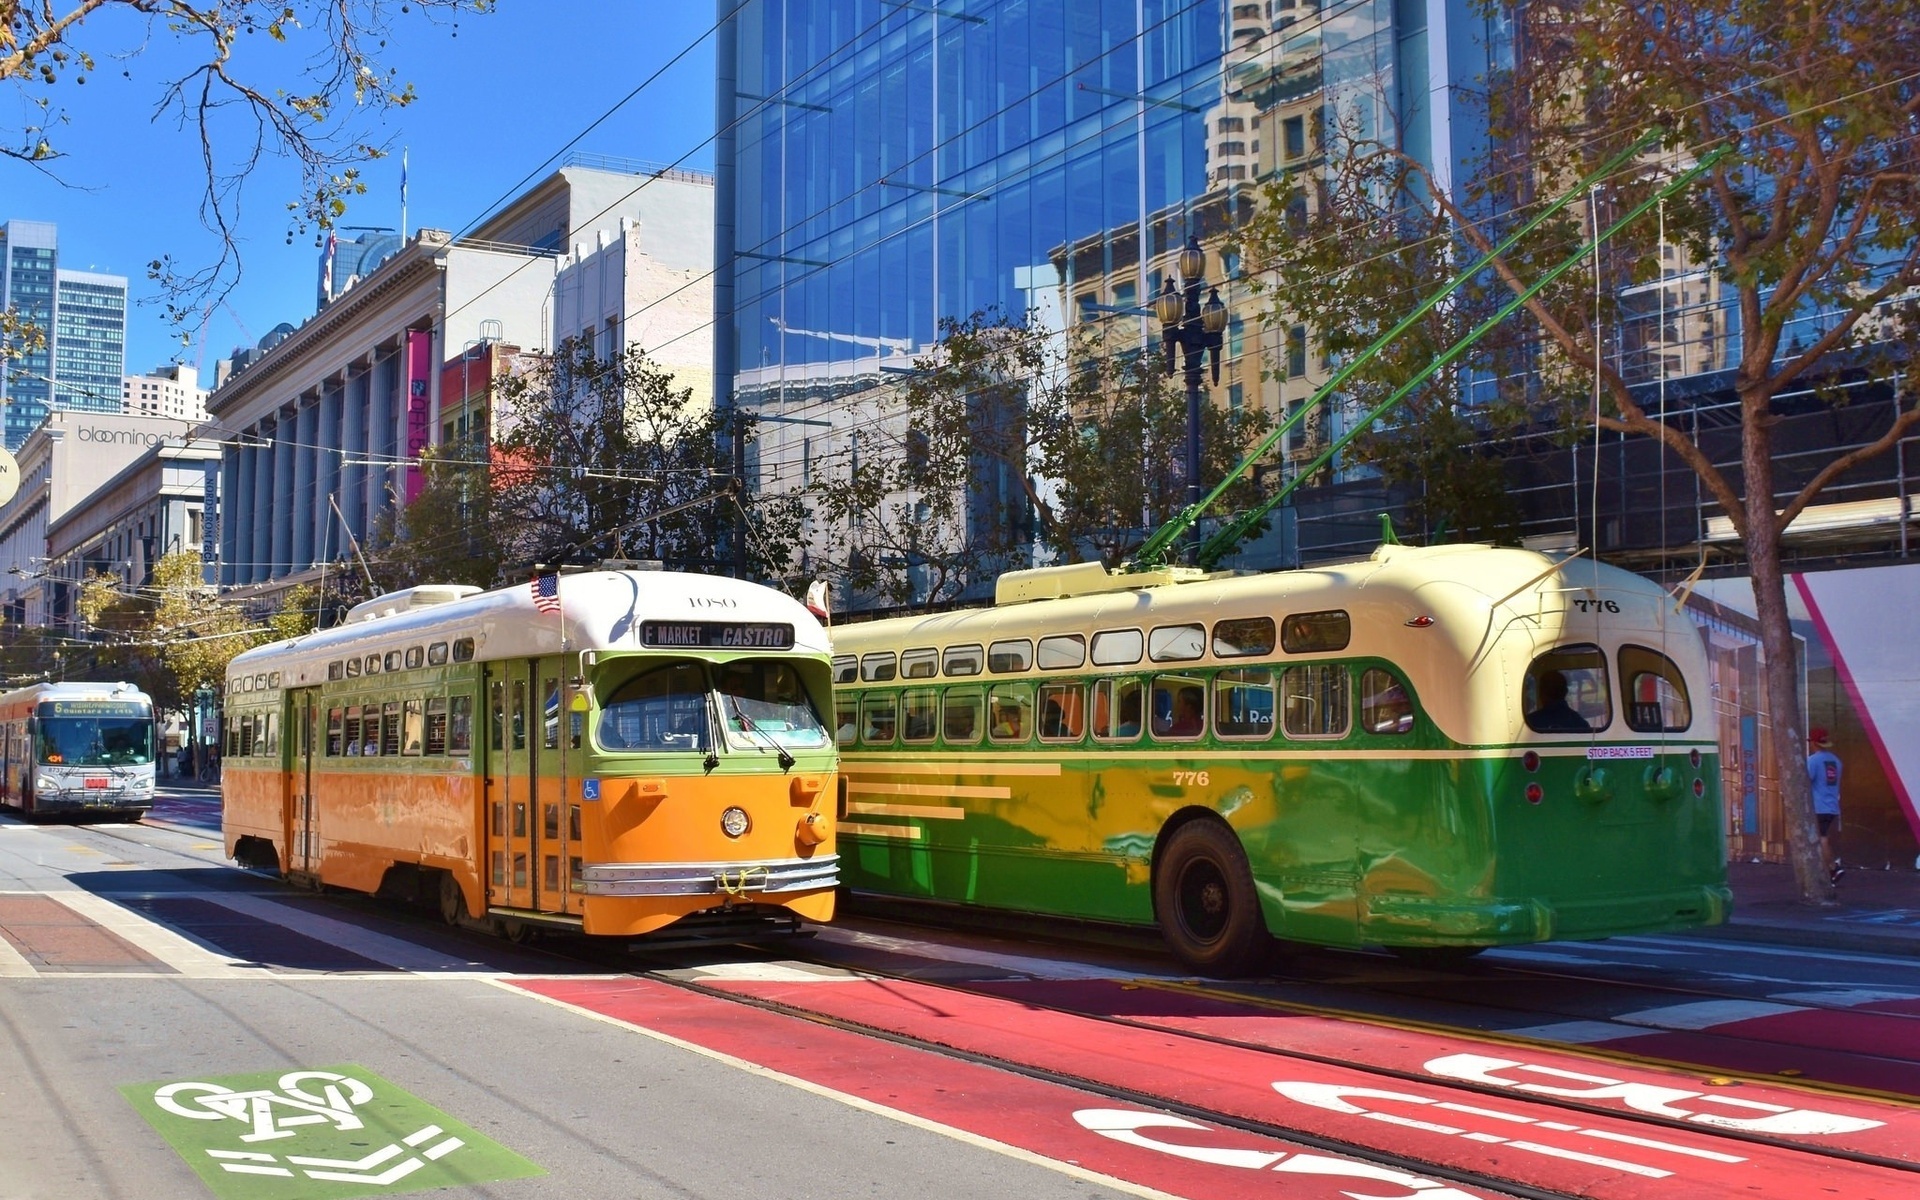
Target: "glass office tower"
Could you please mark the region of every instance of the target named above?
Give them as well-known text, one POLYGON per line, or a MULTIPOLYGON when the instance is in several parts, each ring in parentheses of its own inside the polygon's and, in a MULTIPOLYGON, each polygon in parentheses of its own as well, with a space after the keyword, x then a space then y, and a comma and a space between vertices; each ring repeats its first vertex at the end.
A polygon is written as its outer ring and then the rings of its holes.
POLYGON ((769 490, 801 488, 829 454, 859 453, 859 437, 885 424, 887 381, 936 340, 939 321, 994 308, 1061 332, 1088 321, 1145 345, 1160 328, 1137 310, 1157 292, 1189 234, 1208 246, 1208 273, 1235 311, 1217 405, 1261 404, 1278 413, 1310 392, 1313 368, 1286 378, 1287 332, 1261 328, 1235 262, 1219 253, 1222 236, 1263 177, 1314 166, 1332 121, 1394 141, 1447 179, 1474 148, 1460 88, 1486 74, 1483 30, 1461 0, 1070 0, 928 0, 747 0, 721 0, 717 113, 716 394, 762 416, 748 483, 769 490))
POLYGON ((12 220, 0 225, 0 309, 11 309, 39 335, 32 348, 17 338, 14 357, 0 373, 0 406, 5 412, 0 428, 7 450, 16 450, 53 406, 119 412, 125 368, 127 281, 124 277, 60 269, 56 225, 47 222, 12 220))

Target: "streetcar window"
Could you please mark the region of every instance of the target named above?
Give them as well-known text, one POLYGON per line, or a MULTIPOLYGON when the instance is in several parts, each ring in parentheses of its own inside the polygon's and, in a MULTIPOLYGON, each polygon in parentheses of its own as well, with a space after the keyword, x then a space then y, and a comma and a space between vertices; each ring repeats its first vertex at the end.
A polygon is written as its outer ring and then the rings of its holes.
POLYGON ((1362 728, 1369 733, 1394 735, 1408 733, 1414 728, 1414 713, 1412 701, 1404 685, 1393 673, 1373 667, 1362 674, 1360 684, 1362 728))
POLYGON ((1269 655, 1276 645, 1274 621, 1269 617, 1260 617, 1225 620, 1216 623, 1213 630, 1212 649, 1215 656, 1224 658, 1269 655))
POLYGON ((401 669, 401 652, 397 650, 385 652, 382 669, 387 672, 393 672, 401 669))
POLYGON ((1620 672, 1627 692, 1627 721, 1629 728, 1637 732, 1677 732, 1686 730, 1691 724, 1690 704, 1683 676, 1675 663, 1655 650, 1625 644, 1618 652, 1620 672))
POLYGON ((595 734, 599 746, 614 751, 677 752, 706 752, 711 745, 707 678, 699 663, 676 663, 641 673, 619 685, 605 700, 595 734))
POLYGON ((1086 657, 1086 641, 1081 634, 1046 636, 1038 642, 1037 665, 1044 670, 1076 669, 1084 665, 1086 657))
POLYGON ((828 734, 797 670, 790 663, 772 659, 749 659, 714 665, 712 674, 730 746, 765 753, 782 749, 819 749, 828 745, 828 734))
POLYGON ((456 639, 452 644, 452 660, 457 663, 472 661, 475 656, 475 640, 469 637, 456 639))
POLYGON ((973 744, 979 741, 981 734, 982 695, 975 690, 947 691, 943 697, 942 737, 950 744, 973 744))
POLYGON ((337 660, 328 664, 328 681, 339 681, 343 675, 343 663, 337 660))
POLYGON ((423 702, 419 699, 407 699, 403 704, 402 734, 400 752, 406 756, 420 756, 423 750, 424 738, 424 723, 423 702))
POLYGON ((1560 647, 1538 656, 1529 667, 1523 684, 1522 704, 1527 726, 1535 732, 1584 734, 1606 729, 1611 720, 1611 703, 1605 654, 1596 646, 1587 644, 1560 647))
POLYGON ((251 754, 255 756, 264 756, 268 751, 268 718, 265 713, 252 718, 251 725, 252 729, 251 754))
POLYGON ((280 685, 280 673, 276 671, 269 674, 267 682, 267 687, 277 689, 280 685))
POLYGON ((895 695, 890 693, 864 695, 861 699, 861 743, 868 745, 886 745, 894 742, 897 729, 897 703, 895 695))
POLYGON ((429 665, 443 665, 447 663, 449 656, 449 647, 447 642, 437 642, 429 645, 426 652, 426 660, 429 665))
POLYGON ((361 664, 358 658, 345 660, 344 667, 344 675, 348 678, 358 678, 361 674, 361 664))
POLYGON ((1325 653, 1343 650, 1349 645, 1351 637, 1351 625, 1349 614, 1342 609, 1290 615, 1284 619, 1281 631, 1281 645, 1287 653, 1325 653))
POLYGON ((425 734, 423 751, 427 755, 444 755, 446 751, 447 731, 447 700, 443 697, 433 697, 426 700, 425 709, 425 734))
POLYGON ((543 739, 542 744, 544 749, 559 749, 561 697, 558 678, 549 677, 543 680, 542 694, 543 700, 542 718, 543 726, 542 735, 543 739))
POLYGON ((836 743, 843 746, 850 745, 855 741, 857 733, 857 705, 854 697, 841 693, 835 693, 835 704, 836 743))
POLYGON ((329 710, 327 720, 327 736, 325 750, 325 755, 329 757, 340 757, 343 752, 343 729, 344 709, 336 707, 329 710))
POLYGON ((988 670, 993 673, 1011 673, 1031 669, 1033 658, 1033 643, 1026 639, 1011 639, 992 643, 988 646, 987 659, 988 670))
POLYGON ((1282 675, 1281 699, 1285 732, 1289 738, 1307 739, 1344 737, 1348 731, 1350 722, 1349 670, 1342 662, 1289 667, 1282 675))
POLYGON ((907 679, 923 679, 935 677, 938 671, 938 651, 932 648, 920 648, 902 651, 900 663, 901 677, 907 679))
POLYGON ((380 753, 386 757, 400 754, 402 740, 401 713, 400 701, 388 701, 383 704, 380 753))
POLYGON ((253 678, 253 685, 255 689, 265 689, 268 685, 266 675, 262 673, 256 674, 253 678))
POLYGON ((1095 665, 1128 665, 1139 662, 1143 654, 1144 642, 1142 631, 1138 629, 1100 631, 1093 636, 1091 652, 1092 660, 1095 665))
POLYGON ((405 652, 404 666, 408 669, 415 669, 420 667, 424 664, 425 656, 424 648, 419 646, 409 647, 405 652))
POLYGON ((1086 730, 1085 691, 1079 684, 1050 683, 1041 686, 1038 696, 1038 733, 1041 740, 1068 741, 1080 739, 1086 730))
POLYGON ((226 742, 225 757, 232 758, 240 756, 240 740, 241 730, 230 723, 226 735, 226 742))
POLYGON ((1144 688, 1138 679, 1105 679, 1096 682, 1093 689, 1094 733, 1097 738, 1107 740, 1134 740, 1142 731, 1142 707, 1144 688))
POLYGON ((490 704, 492 735, 490 745, 491 751, 498 752, 506 746, 505 697, 505 681, 494 681, 491 686, 491 700, 490 704))
POLYGON ((984 652, 979 644, 947 647, 943 653, 942 670, 945 675, 953 677, 973 676, 981 673, 984 665, 984 652))
POLYGON ((255 732, 253 714, 249 713, 241 716, 239 724, 239 732, 238 745, 235 752, 242 757, 253 753, 255 732))
POLYGON ((930 689, 914 689, 904 693, 902 697, 902 720, 901 737, 904 742, 921 743, 933 741, 936 735, 938 693, 930 689))
POLYGON ((989 738, 997 742, 1025 741, 1032 729, 1033 696, 1031 686, 1024 684, 999 684, 992 689, 988 697, 989 738))
POLYGON ((381 657, 377 654, 370 654, 365 657, 364 663, 365 667, 365 674, 370 675, 378 674, 381 669, 381 657))
POLYGON ((1215 731, 1222 738, 1256 739, 1269 737, 1274 731, 1275 688, 1272 672, 1264 669, 1241 668, 1221 671, 1213 681, 1213 701, 1215 731))
POLYGON ((1200 658, 1204 652, 1206 642, 1204 625, 1195 624, 1159 627, 1151 631, 1148 638, 1148 651, 1150 659, 1155 662, 1188 661, 1200 658))
POLYGON ((510 710, 511 748, 517 751, 526 749, 526 682, 521 680, 515 680, 512 684, 512 694, 510 710))
POLYGON ((1152 734, 1157 738, 1178 740, 1198 738, 1204 735, 1206 727, 1205 690, 1202 680, 1183 676, 1156 676, 1153 681, 1150 704, 1152 734))
POLYGON ((896 676, 897 667, 895 655, 891 651, 863 655, 860 660, 860 672, 862 680, 872 682, 893 680, 896 676))
POLYGON ((448 754, 463 755, 471 752, 472 736, 473 696, 461 694, 452 696, 450 702, 447 737, 447 750, 448 754))
POLYGON ((858 681, 858 662, 854 656, 846 655, 832 658, 833 683, 838 684, 852 683, 858 681))
POLYGON ((342 753, 346 756, 358 757, 361 753, 361 708, 357 705, 348 707, 345 711, 343 730, 344 744, 342 753))

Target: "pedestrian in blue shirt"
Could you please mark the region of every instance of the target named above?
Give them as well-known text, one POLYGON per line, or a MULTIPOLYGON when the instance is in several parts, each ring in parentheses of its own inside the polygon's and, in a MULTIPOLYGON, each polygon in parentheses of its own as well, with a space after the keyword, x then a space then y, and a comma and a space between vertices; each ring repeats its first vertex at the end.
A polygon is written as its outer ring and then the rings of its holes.
POLYGON ((1810 730, 1809 739, 1815 751, 1807 757, 1807 767, 1821 847, 1823 864, 1829 871, 1831 880, 1836 884, 1844 873, 1844 868, 1833 846, 1832 835, 1840 826, 1840 788, 1842 773, 1842 763, 1830 748, 1832 744, 1827 729, 1817 727, 1810 730))

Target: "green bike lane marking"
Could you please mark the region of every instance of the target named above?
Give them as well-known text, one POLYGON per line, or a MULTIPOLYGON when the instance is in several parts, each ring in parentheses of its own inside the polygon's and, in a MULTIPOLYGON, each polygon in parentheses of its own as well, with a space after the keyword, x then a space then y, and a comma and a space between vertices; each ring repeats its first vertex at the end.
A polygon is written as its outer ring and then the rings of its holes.
POLYGON ((123 1085, 120 1092, 223 1200, 336 1200, 544 1175, 545 1170, 370 1071, 347 1065, 123 1085))

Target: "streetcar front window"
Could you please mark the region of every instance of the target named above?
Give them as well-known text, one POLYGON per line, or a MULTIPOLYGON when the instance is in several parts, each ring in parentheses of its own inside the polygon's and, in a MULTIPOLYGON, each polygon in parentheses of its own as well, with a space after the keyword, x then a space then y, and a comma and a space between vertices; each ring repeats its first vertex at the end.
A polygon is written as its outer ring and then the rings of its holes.
POLYGON ((707 681, 703 666, 697 663, 678 663, 643 672, 615 688, 604 703, 596 731, 599 746, 611 751, 663 752, 706 752, 711 746, 707 681))
POLYGON ((41 716, 38 722, 38 761, 47 764, 90 767, 143 765, 152 761, 152 720, 145 716, 41 716))
POLYGON ((1606 656, 1596 645, 1562 646, 1537 657, 1529 667, 1523 686, 1523 710, 1527 726, 1535 732, 1584 734, 1605 730, 1611 721, 1611 705, 1606 656))
POLYGON ((819 749, 829 745, 829 733, 793 665, 782 661, 747 659, 715 666, 714 681, 730 749, 766 751, 772 746, 790 749, 819 749))

